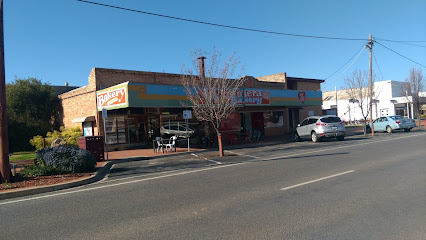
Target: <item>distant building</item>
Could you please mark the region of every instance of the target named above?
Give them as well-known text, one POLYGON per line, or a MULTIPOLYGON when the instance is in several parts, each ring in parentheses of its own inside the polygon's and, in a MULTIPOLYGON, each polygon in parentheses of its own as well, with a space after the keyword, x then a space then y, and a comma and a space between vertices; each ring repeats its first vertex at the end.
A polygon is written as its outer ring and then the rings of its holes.
MULTIPOLYGON (((403 89, 404 82, 389 80, 379 81, 374 83, 374 92, 375 96, 373 98, 373 119, 383 116, 394 115, 400 115, 411 118, 415 118, 415 114, 413 108, 411 96, 406 96, 403 89)), ((351 122, 363 120, 363 118, 360 107, 349 97, 346 89, 343 90, 323 92, 323 103, 322 107, 325 114, 337 114, 343 121, 353 123, 351 122)), ((367 109, 367 105, 363 108, 367 109)), ((369 102, 369 100, 364 102, 369 102)))

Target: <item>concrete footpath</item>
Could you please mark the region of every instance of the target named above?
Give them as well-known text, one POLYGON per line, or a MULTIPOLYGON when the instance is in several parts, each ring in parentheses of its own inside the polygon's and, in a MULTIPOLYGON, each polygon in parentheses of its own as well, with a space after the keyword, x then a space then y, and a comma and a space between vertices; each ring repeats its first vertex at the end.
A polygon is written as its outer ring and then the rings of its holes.
MULTIPOLYGON (((112 165, 130 161, 134 161, 162 159, 173 164, 174 159, 173 156, 179 155, 192 154, 197 152, 216 151, 218 149, 207 149, 191 148, 189 153, 187 148, 177 148, 176 152, 172 151, 164 152, 156 152, 151 148, 149 149, 141 149, 117 151, 108 153, 108 161, 98 162, 97 165, 97 171, 89 177, 84 179, 52 185, 14 190, 0 193, 0 200, 20 197, 55 191, 76 187, 96 182, 102 180, 109 171, 112 165)), ((247 143, 232 145, 228 145, 224 147, 225 150, 229 150, 247 148, 253 148, 286 143, 293 142, 288 136, 281 137, 267 138, 263 142, 247 143)), ((358 127, 354 128, 347 128, 347 136, 360 135, 362 134, 362 127, 358 127)), ((176 164, 180 164, 177 161, 176 164)))

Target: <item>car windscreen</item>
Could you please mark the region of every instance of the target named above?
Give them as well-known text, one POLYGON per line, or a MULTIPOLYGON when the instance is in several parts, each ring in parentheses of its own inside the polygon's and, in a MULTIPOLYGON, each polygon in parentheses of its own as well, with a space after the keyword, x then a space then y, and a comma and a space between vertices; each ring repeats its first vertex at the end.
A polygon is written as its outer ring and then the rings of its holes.
POLYGON ((321 118, 321 122, 328 123, 341 122, 340 118, 338 117, 323 117, 325 118, 321 118))

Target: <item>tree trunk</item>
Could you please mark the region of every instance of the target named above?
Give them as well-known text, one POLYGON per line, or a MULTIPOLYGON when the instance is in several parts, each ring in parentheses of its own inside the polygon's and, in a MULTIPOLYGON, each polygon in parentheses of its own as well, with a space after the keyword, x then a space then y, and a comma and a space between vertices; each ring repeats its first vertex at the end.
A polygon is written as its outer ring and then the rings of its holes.
POLYGON ((367 136, 366 120, 367 119, 364 119, 363 128, 364 136, 367 136))
POLYGON ((218 137, 218 141, 219 153, 220 157, 223 157, 224 155, 222 143, 221 133, 219 131, 217 135, 218 137))

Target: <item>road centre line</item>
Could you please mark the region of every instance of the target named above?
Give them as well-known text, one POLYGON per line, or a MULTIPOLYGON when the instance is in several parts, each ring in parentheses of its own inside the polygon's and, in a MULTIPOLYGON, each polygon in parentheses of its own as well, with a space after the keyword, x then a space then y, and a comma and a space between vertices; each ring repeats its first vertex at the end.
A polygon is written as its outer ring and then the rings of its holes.
MULTIPOLYGON (((69 194, 83 192, 87 191, 100 189, 117 186, 134 183, 164 178, 182 175, 211 170, 228 167, 232 167, 250 163, 253 163, 253 161, 249 161, 245 162, 237 163, 209 167, 207 168, 188 171, 158 176, 144 179, 141 179, 125 182, 108 185, 78 190, 58 193, 42 196, 23 199, 9 201, 1 203, 0 205, 4 205, 9 204, 21 202, 46 198, 51 197, 69 194)), ((352 145, 345 145, 340 147, 336 147, 314 151, 308 152, 304 152, 296 153, 291 155, 271 157, 272 158, 261 159, 261 161, 265 161, 279 159, 279 158, 284 159, 290 157, 305 155, 307 154, 339 149, 365 145, 373 143, 371 141, 365 143, 358 144, 352 145)), ((378 141, 374 143, 391 141, 400 139, 425 135, 426 133, 411 135, 409 136, 378 141)))
POLYGON ((351 171, 348 171, 332 175, 309 181, 302 183, 287 187, 279 189, 283 191, 295 188, 301 186, 313 183, 324 180, 339 176, 350 173, 354 172, 354 170, 349 170, 351 171))

